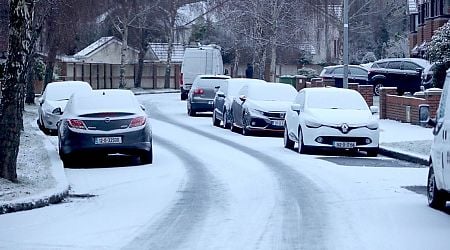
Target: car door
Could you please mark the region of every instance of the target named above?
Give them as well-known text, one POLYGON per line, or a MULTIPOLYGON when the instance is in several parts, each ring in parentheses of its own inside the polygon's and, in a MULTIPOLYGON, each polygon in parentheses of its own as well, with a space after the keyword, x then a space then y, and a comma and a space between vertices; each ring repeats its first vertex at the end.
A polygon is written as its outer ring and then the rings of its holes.
POLYGON ((299 118, 300 114, 303 110, 305 97, 305 93, 304 91, 300 91, 297 95, 293 103, 293 104, 297 104, 301 106, 300 112, 294 111, 293 111, 290 106, 286 114, 286 124, 290 138, 295 140, 296 141, 298 140, 298 136, 299 118))
POLYGON ((402 63, 403 81, 403 86, 404 91, 415 92, 420 91, 421 79, 421 73, 417 71, 420 69, 424 70, 423 69, 422 67, 412 62, 406 62, 406 61, 402 63))
POLYGON ((434 137, 434 141, 431 150, 432 158, 436 181, 442 186, 448 189, 450 188, 450 178, 449 173, 450 163, 450 149, 448 145, 449 141, 449 131, 448 104, 448 89, 450 84, 447 84, 449 77, 447 77, 446 81, 439 106, 436 119, 437 124, 433 131, 434 137))
POLYGON ((223 115, 225 99, 227 94, 227 89, 228 85, 227 83, 223 83, 225 84, 217 90, 214 101, 214 111, 219 119, 224 120, 224 116, 223 115), (219 95, 220 93, 220 97, 219 95), (223 93, 223 97, 222 95, 223 93))
POLYGON ((402 83, 403 81, 403 75, 401 70, 401 66, 402 62, 400 61, 392 61, 387 64, 386 75, 386 80, 384 86, 394 87, 398 87, 401 85, 398 83, 402 83))
POLYGON ((239 98, 242 96, 247 96, 248 94, 248 86, 244 86, 238 93, 238 95, 234 98, 233 103, 232 109, 233 111, 233 116, 234 122, 237 126, 242 127, 242 121, 243 107, 244 101, 243 101, 239 98))
POLYGON ((365 85, 367 84, 368 74, 367 70, 362 69, 357 67, 349 67, 350 72, 352 77, 353 82, 357 83, 361 85, 365 85))

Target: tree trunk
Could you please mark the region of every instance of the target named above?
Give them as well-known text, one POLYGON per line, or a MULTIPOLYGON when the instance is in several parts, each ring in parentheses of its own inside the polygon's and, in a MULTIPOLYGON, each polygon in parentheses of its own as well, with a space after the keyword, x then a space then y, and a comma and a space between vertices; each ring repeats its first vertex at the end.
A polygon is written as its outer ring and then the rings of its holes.
POLYGON ((9 34, 8 57, 5 72, 5 81, 2 87, 2 100, 0 112, 0 127, 2 131, 0 134, 0 177, 15 182, 17 181, 16 167, 20 141, 20 135, 22 124, 22 111, 20 108, 20 97, 24 84, 24 76, 23 76, 26 58, 29 53, 30 34, 30 30, 33 12, 33 0, 9 0, 9 34))
POLYGON ((147 41, 144 34, 143 28, 140 28, 139 30, 140 40, 141 38, 140 46, 138 62, 137 76, 136 77, 134 87, 136 88, 140 88, 142 84, 142 78, 144 66, 144 58, 148 50, 149 45, 148 47, 147 41))
POLYGON ((35 62, 35 58, 32 54, 29 58, 29 62, 26 64, 28 65, 26 71, 25 76, 26 74, 26 94, 25 103, 28 104, 34 104, 35 95, 35 91, 34 87, 33 78, 34 73, 33 70, 35 62))
POLYGON ((172 24, 170 31, 170 33, 168 39, 168 48, 165 75, 165 82, 164 87, 165 89, 169 89, 170 87, 171 67, 172 56, 173 50, 173 43, 174 29, 172 24))
POLYGON ((126 87, 125 77, 126 75, 126 55, 128 47, 128 20, 125 20, 123 28, 122 39, 121 58, 120 71, 120 75, 119 88, 122 89, 126 87))
POLYGON ((270 56, 270 67, 269 72, 270 70, 269 77, 269 81, 274 82, 275 82, 276 78, 276 59, 277 55, 276 50, 275 37, 272 37, 270 45, 271 46, 270 51, 271 55, 270 56))

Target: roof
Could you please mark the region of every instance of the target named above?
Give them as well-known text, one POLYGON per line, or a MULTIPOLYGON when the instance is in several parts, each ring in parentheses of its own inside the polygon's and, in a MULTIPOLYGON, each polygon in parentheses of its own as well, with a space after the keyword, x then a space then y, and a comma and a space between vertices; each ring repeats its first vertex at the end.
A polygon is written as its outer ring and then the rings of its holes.
MULTIPOLYGON (((96 52, 105 47, 105 46, 114 42, 119 43, 117 44, 122 45, 122 42, 117 39, 113 36, 108 36, 110 37, 102 37, 85 48, 80 51, 74 55, 74 58, 83 58, 88 57, 92 55, 96 52)), ((129 46, 127 47, 138 52, 139 51, 135 49, 129 46)))
POLYGON ((418 14, 417 4, 416 0, 408 0, 408 13, 411 14, 418 14))
MULTIPOLYGON (((167 61, 168 43, 150 43, 150 51, 149 51, 151 59, 149 60, 154 60, 158 61, 163 62, 167 61)), ((173 45, 172 58, 172 62, 177 62, 181 63, 183 62, 184 52, 185 49, 183 45, 177 43, 173 45)))

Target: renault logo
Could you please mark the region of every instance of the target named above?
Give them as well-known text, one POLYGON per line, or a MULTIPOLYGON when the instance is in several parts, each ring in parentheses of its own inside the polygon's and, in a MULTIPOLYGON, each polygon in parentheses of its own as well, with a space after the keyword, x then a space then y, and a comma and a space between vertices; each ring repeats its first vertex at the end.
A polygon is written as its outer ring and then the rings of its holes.
POLYGON ((341 125, 341 129, 344 134, 348 133, 349 127, 346 123, 345 123, 341 125))
POLYGON ((105 123, 109 123, 111 121, 109 117, 106 117, 104 121, 105 123))

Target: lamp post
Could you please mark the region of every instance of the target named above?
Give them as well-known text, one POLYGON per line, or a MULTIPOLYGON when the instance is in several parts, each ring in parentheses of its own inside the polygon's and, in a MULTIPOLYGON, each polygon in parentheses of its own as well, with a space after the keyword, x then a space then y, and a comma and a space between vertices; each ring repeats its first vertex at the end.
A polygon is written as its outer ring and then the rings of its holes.
POLYGON ((344 34, 344 48, 343 57, 344 69, 343 84, 343 88, 348 88, 348 74, 349 54, 349 42, 348 31, 349 27, 348 12, 349 12, 348 7, 348 0, 344 0, 343 12, 344 34))

